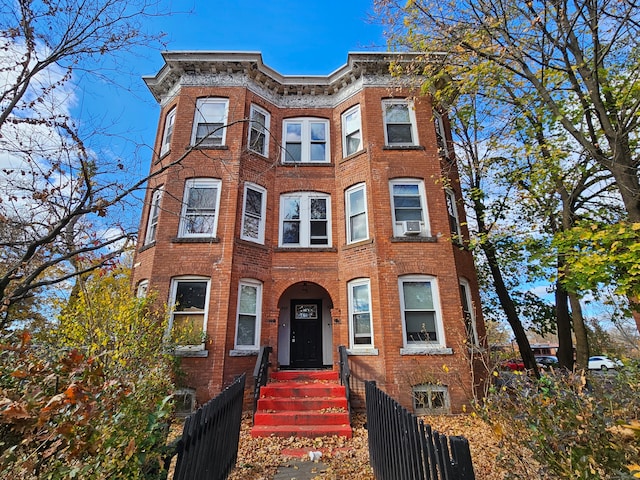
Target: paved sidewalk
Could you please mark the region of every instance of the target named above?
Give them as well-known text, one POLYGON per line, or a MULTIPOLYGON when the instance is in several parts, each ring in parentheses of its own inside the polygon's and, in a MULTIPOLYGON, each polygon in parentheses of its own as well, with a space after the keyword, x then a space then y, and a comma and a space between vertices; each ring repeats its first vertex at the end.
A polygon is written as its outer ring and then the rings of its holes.
POLYGON ((312 480, 318 478, 323 478, 328 466, 321 462, 316 462, 308 460, 303 460, 292 458, 278 468, 276 475, 273 478, 273 480, 312 480))

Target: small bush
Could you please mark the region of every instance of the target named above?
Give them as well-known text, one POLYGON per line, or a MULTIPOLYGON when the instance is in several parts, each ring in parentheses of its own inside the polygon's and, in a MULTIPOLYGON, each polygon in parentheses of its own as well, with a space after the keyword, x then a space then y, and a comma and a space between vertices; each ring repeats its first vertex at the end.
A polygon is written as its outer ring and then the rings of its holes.
POLYGON ((637 366, 630 366, 614 373, 602 374, 552 371, 537 380, 523 375, 513 375, 508 382, 493 386, 480 412, 502 439, 499 459, 510 472, 508 479, 578 479, 591 480, 614 479, 632 479, 640 469, 635 469, 640 461, 640 376, 637 366))

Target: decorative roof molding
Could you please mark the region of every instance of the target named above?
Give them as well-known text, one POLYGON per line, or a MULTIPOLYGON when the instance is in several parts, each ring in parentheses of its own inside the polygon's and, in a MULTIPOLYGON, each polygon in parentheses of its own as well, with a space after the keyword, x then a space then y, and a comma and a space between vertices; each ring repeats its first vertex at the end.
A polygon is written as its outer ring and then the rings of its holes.
MULTIPOLYGON (((383 85, 388 87, 390 78, 389 68, 390 62, 409 62, 420 58, 420 53, 362 52, 349 52, 346 64, 327 75, 283 75, 263 63, 261 52, 215 51, 168 51, 162 53, 165 63, 156 75, 143 77, 144 81, 157 101, 162 104, 168 99, 177 94, 180 86, 242 86, 250 89, 276 104, 291 107, 309 105, 310 97, 315 97, 312 103, 318 106, 332 106, 365 86, 383 85)), ((400 79, 396 79, 398 87, 404 82, 400 79)))

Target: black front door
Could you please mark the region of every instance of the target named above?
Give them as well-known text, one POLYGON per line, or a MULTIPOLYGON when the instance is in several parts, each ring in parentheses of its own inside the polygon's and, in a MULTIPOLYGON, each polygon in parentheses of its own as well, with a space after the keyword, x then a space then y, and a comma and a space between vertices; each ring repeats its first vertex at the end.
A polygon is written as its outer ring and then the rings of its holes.
POLYGON ((291 313, 290 366, 293 368, 321 368, 323 364, 322 357, 322 304, 321 300, 291 300, 291 313))

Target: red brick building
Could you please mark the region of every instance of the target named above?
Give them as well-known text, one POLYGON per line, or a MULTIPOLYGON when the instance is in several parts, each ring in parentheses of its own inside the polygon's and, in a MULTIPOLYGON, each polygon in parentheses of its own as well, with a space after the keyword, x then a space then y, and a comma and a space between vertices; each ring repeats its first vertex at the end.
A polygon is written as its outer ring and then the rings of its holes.
POLYGON ((162 108, 151 171, 158 173, 148 184, 133 277, 140 292, 152 289, 173 308, 170 328, 185 327, 192 334, 175 349, 183 358, 184 386, 193 389, 200 403, 212 397, 241 372, 252 373, 260 346, 273 346, 272 362, 275 369, 336 369, 338 346, 347 346, 356 397, 362 392, 362 380, 374 380, 395 399, 419 412, 459 411, 469 400, 475 382, 470 359, 484 336, 472 255, 462 247, 468 236, 447 120, 434 110, 427 97, 413 98, 411 90, 389 75, 389 61, 403 59, 390 53, 350 53, 347 64, 327 76, 286 76, 266 66, 258 52, 165 52, 165 64, 155 76, 144 79, 162 108))

